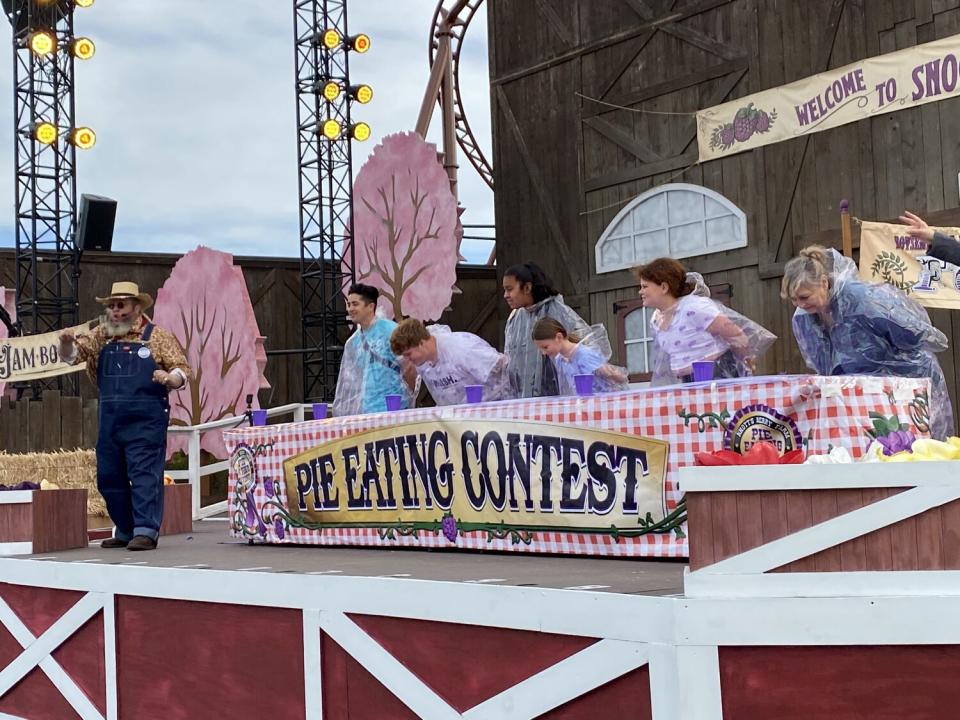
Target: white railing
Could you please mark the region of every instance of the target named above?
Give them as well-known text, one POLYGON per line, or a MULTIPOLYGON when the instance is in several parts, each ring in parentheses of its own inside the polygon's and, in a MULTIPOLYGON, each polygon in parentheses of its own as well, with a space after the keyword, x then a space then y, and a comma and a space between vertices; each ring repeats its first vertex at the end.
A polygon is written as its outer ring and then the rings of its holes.
MULTIPOLYGON (((201 505, 201 478, 229 469, 229 459, 207 465, 201 466, 201 439, 204 432, 235 427, 243 422, 245 416, 241 415, 191 426, 172 426, 168 428, 168 434, 188 434, 187 470, 167 470, 165 474, 176 480, 187 480, 191 486, 193 520, 205 519, 226 512, 227 502, 223 501, 204 506, 201 505)), ((294 403, 266 409, 267 418, 292 414, 294 422, 303 422, 305 418, 305 410, 311 406, 307 404, 294 403)))

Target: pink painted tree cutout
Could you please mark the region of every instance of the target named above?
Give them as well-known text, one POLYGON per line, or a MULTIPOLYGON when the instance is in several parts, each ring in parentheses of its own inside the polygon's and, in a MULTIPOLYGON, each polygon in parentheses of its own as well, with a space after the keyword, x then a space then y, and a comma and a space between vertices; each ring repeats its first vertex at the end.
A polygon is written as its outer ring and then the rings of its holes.
POLYGON ((426 142, 414 132, 388 135, 375 149, 358 174, 354 186, 355 277, 357 281, 375 286, 381 291, 381 308, 388 317, 412 316, 424 320, 437 320, 448 307, 452 296, 456 291, 456 268, 463 231, 459 218, 461 211, 451 190, 448 177, 438 158, 436 146, 426 142))
MULTIPOLYGON (((263 338, 260 334, 241 268, 234 265, 232 255, 201 246, 180 258, 158 294, 153 320, 159 326, 173 333, 183 346, 193 373, 187 387, 170 395, 171 425, 195 425, 242 414, 246 409, 246 395, 253 395, 253 407, 258 407, 257 392, 262 387, 269 387, 263 375, 263 338)), ((200 447, 219 458, 227 457, 221 431, 203 433, 200 447)), ((186 450, 188 440, 184 434, 168 435, 168 458, 180 450, 186 450)))

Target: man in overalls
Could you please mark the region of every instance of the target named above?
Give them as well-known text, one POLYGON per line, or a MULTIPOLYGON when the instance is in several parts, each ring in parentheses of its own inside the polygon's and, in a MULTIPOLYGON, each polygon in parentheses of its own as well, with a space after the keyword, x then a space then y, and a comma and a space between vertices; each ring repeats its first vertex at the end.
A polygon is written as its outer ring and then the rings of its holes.
POLYGON ((98 488, 106 502, 108 512, 116 527, 114 537, 102 541, 102 548, 126 548, 130 550, 156 549, 163 508, 163 474, 166 452, 166 436, 169 417, 168 391, 184 387, 190 372, 185 355, 176 338, 169 332, 155 326, 142 313, 152 305, 152 298, 130 282, 114 282, 110 295, 95 299, 107 308, 101 323, 92 333, 77 336, 69 329, 60 334, 60 355, 65 362, 86 362, 88 375, 100 387, 99 434, 96 450, 98 488))

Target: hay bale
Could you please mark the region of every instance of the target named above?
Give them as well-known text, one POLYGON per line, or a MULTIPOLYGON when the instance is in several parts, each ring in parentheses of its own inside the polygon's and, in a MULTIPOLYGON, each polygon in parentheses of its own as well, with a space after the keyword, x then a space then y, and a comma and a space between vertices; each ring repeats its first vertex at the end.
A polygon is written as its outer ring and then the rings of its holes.
POLYGON ((55 484, 63 489, 88 489, 88 514, 103 517, 107 516, 105 501, 96 489, 96 457, 93 449, 44 453, 9 454, 0 450, 0 484, 11 485, 24 481, 39 483, 44 480, 55 484))

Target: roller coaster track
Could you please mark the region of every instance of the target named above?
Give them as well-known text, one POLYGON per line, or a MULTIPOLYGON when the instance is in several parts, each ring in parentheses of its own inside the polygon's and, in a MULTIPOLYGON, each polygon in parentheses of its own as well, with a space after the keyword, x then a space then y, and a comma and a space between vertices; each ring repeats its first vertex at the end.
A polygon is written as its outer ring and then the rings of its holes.
POLYGON ((456 141, 476 170, 492 190, 494 186, 492 166, 483 153, 469 124, 462 97, 459 72, 461 53, 463 42, 470 24, 477 12, 484 5, 484 0, 439 0, 433 16, 429 48, 430 67, 433 68, 439 45, 439 38, 444 35, 450 35, 454 86, 453 94, 456 141))

